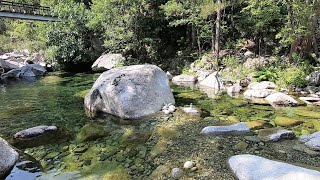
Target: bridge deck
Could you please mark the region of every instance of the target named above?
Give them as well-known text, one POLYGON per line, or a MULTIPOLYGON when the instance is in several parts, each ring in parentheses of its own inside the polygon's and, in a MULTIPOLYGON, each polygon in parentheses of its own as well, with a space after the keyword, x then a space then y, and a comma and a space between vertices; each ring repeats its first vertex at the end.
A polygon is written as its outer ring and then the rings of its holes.
POLYGON ((53 16, 51 12, 49 7, 34 5, 4 1, 0 0, 0 17, 10 18, 19 19, 35 20, 44 21, 65 21, 53 16))

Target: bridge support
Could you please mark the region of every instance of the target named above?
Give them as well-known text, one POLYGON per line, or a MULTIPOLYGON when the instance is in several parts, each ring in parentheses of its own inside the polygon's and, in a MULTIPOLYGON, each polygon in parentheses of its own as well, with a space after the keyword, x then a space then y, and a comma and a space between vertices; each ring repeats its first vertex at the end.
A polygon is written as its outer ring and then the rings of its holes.
POLYGON ((46 16, 36 15, 22 14, 18 13, 4 12, 0 12, 0 17, 10 18, 17 19, 33 20, 42 21, 46 21, 57 22, 66 21, 58 18, 46 16))

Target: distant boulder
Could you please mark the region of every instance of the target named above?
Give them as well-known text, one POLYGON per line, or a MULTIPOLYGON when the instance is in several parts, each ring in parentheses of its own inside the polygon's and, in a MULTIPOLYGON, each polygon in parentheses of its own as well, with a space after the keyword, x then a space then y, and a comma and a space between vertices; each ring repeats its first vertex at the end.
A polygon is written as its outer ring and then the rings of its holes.
POLYGON ((221 76, 217 73, 219 72, 215 72, 211 74, 202 81, 200 83, 201 86, 204 86, 218 90, 220 90, 224 89, 224 85, 222 81, 221 76))
POLYGON ((103 72, 112 69, 116 67, 118 67, 123 64, 124 60, 125 62, 125 57, 122 56, 122 54, 115 54, 109 53, 111 54, 104 54, 99 57, 94 63, 92 66, 92 70, 98 72, 103 72))

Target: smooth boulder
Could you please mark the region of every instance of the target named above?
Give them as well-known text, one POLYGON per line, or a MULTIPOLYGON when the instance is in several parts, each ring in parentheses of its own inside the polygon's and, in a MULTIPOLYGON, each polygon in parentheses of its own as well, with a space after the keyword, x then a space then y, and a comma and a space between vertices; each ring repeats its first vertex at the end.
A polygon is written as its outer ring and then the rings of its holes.
POLYGON ((244 134, 250 132, 250 128, 244 123, 242 122, 227 126, 209 126, 202 129, 201 134, 208 135, 216 135, 233 134, 244 134))
POLYGON ((126 119, 137 119, 152 114, 161 110, 163 106, 170 103, 175 104, 174 96, 172 92, 165 72, 155 65, 135 65, 119 68, 115 68, 105 72, 97 79, 90 91, 86 96, 84 101, 85 107, 91 114, 93 116, 100 112, 111 114, 126 119))
POLYGON ((94 63, 91 68, 92 68, 93 71, 101 72, 109 70, 119 66, 125 61, 125 57, 124 57, 120 54, 114 54, 110 53, 108 54, 104 54, 99 57, 94 63))
POLYGON ((219 72, 215 72, 211 74, 202 81, 200 83, 201 86, 204 86, 218 90, 220 90, 224 89, 224 84, 223 84, 221 76, 217 73, 219 72))
POLYGON ((4 176, 8 174, 16 163, 18 161, 19 155, 4 139, 0 138, 0 179, 4 178, 4 176))
POLYGON ((238 180, 299 180, 303 179, 308 180, 320 180, 320 172, 315 170, 308 169, 293 165, 276 161, 253 155, 245 154, 241 155, 237 155, 233 156, 228 160, 228 164, 230 168, 238 180))
POLYGON ((198 79, 194 76, 188 75, 177 75, 179 76, 175 76, 172 78, 172 82, 177 85, 191 84, 195 84, 197 80, 198 79))
POLYGON ((270 95, 265 98, 270 104, 279 105, 295 105, 299 103, 296 100, 290 96, 280 92, 276 92, 278 93, 274 93, 270 95))

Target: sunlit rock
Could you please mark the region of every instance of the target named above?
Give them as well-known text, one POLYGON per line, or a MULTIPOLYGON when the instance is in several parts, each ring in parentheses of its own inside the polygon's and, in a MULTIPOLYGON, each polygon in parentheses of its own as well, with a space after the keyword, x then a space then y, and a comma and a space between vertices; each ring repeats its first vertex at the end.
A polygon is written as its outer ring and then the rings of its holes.
POLYGON ((121 54, 115 54, 109 53, 111 54, 104 54, 99 57, 94 63, 91 68, 92 68, 93 71, 101 72, 115 68, 121 66, 125 60, 125 56, 124 58, 121 54))
POLYGON ((233 134, 244 134, 250 132, 250 128, 244 123, 242 122, 227 126, 209 126, 202 129, 201 134, 208 135, 216 135, 233 134))
POLYGON ((295 105, 299 103, 296 100, 290 96, 280 92, 276 92, 278 93, 274 93, 270 95, 265 98, 269 103, 276 105, 295 105))
POLYGON ((232 171, 238 180, 271 180, 275 179, 280 180, 296 180, 301 179, 316 180, 320 179, 320 171, 312 170, 289 164, 271 160, 262 157, 247 154, 232 156, 228 161, 229 166, 232 171))
POLYGON ((302 135, 299 140, 304 143, 307 147, 311 149, 311 150, 320 151, 320 131, 319 131, 317 132, 316 132, 310 135, 302 135))
POLYGON ((136 65, 120 68, 116 68, 105 72, 98 78, 88 94, 86 95, 84 103, 87 110, 94 115, 99 112, 107 113, 126 119, 137 119, 160 111, 165 104, 175 104, 173 94, 170 88, 168 80, 165 73, 158 67, 154 65, 136 65))

